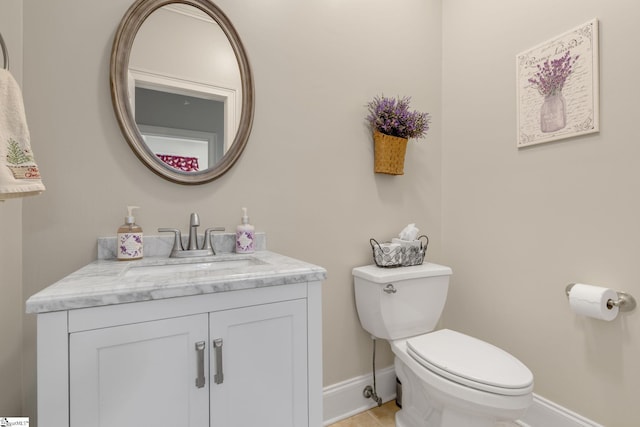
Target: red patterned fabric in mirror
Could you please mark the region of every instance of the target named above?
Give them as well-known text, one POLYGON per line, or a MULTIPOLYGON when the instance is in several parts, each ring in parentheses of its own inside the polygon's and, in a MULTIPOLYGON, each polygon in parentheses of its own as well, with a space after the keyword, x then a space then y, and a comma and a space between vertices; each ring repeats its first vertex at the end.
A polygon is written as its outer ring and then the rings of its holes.
POLYGON ((199 171, 198 157, 187 157, 174 155, 156 154, 162 161, 173 168, 187 172, 199 171))

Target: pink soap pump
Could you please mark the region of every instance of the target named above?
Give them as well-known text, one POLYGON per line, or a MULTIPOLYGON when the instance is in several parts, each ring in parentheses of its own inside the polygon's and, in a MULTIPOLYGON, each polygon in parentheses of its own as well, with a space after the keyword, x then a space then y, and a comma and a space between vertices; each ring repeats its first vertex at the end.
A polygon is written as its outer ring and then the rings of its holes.
POLYGON ((249 218, 247 215, 247 207, 242 208, 243 215, 241 220, 242 224, 238 225, 236 231, 236 248, 235 252, 244 254, 253 253, 255 250, 255 243, 254 239, 255 235, 255 229, 253 225, 249 224, 249 218))

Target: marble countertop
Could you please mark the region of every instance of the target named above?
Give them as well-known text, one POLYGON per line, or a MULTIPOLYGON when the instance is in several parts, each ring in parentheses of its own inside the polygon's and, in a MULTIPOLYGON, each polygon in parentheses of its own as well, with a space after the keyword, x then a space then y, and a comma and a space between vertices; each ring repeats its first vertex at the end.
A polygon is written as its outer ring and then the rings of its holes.
POLYGON ((26 313, 39 313, 169 298, 202 294, 299 283, 326 279, 326 270, 321 267, 265 250, 248 255, 229 253, 207 257, 182 258, 148 257, 134 261, 121 261, 110 259, 98 259, 30 297, 26 303, 26 313))

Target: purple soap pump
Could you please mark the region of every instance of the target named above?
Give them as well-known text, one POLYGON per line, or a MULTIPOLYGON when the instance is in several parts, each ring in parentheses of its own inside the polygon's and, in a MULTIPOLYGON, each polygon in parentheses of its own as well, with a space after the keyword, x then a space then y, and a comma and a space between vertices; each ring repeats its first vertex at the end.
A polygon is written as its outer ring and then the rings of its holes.
POLYGON ((253 225, 249 224, 249 218, 247 215, 247 207, 242 208, 243 215, 241 220, 242 224, 238 225, 236 231, 236 247, 235 252, 244 254, 251 253, 255 252, 255 244, 254 239, 255 233, 255 229, 253 225))

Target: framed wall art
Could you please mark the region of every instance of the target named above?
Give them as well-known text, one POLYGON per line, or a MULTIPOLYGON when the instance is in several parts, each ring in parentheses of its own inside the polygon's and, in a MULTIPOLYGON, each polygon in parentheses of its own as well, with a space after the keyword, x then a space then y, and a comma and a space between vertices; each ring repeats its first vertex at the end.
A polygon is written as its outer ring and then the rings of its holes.
POLYGON ((517 146, 522 147, 567 138, 599 131, 598 20, 594 19, 580 26, 517 55, 517 146))

